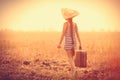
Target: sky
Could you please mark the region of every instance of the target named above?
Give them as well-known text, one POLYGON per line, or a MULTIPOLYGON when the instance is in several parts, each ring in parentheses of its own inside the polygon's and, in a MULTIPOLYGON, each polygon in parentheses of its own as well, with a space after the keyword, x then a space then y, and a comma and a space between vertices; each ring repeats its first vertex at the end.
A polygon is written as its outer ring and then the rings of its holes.
POLYGON ((72 20, 77 23, 79 31, 120 31, 120 0, 0 0, 0 29, 8 29, 15 30, 20 31, 18 30, 29 31, 62 31, 63 25, 63 24, 65 21, 61 13, 61 8, 68 8, 76 10, 80 13, 79 16, 76 17, 72 20))

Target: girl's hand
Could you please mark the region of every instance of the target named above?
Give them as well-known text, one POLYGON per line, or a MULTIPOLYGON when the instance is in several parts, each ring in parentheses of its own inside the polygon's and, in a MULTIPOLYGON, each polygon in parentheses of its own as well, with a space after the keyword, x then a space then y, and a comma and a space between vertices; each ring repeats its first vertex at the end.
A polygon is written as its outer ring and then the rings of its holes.
POLYGON ((61 46, 62 45, 58 44, 57 48, 61 48, 61 46))

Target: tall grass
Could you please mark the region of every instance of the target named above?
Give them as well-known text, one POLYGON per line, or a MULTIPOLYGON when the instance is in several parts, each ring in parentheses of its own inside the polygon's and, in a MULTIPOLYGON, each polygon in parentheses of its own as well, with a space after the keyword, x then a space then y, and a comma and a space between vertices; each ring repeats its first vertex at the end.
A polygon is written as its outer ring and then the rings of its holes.
MULTIPOLYGON (((6 78, 14 80, 42 80, 48 80, 55 79, 61 80, 61 79, 65 80, 71 78, 69 73, 70 65, 69 65, 66 53, 63 48, 63 44, 61 49, 57 49, 57 45, 59 41, 61 33, 57 32, 0 32, 0 79, 1 79, 5 80, 6 78)), ((118 32, 80 32, 80 36, 82 44, 82 48, 86 50, 88 55, 86 56, 88 57, 87 64, 87 68, 83 69, 82 68, 78 68, 78 79, 89 80, 97 80, 95 79, 102 80, 112 80, 114 77, 114 80, 118 80, 120 76, 120 62, 119 64, 120 54, 119 52, 120 48, 120 33, 118 32)))

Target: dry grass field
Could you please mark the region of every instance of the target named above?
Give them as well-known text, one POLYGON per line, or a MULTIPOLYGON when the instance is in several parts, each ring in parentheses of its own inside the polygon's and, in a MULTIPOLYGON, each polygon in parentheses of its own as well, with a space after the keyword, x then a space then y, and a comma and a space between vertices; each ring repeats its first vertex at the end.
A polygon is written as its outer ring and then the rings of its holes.
MULTIPOLYGON (((60 37, 60 33, 58 32, 25 32, 5 31, 1 31, 0 34, 0 80, 72 80, 72 77, 69 72, 70 68, 70 66, 68 62, 67 56, 63 48, 63 44, 61 49, 57 49, 57 45, 59 41, 60 37)), ((78 68, 78 74, 77 79, 80 80, 119 80, 120 78, 120 61, 119 63, 120 57, 120 33, 118 32, 80 32, 80 36, 82 44, 83 49, 87 51, 87 58, 88 56, 87 63, 87 67, 85 68, 78 68)))

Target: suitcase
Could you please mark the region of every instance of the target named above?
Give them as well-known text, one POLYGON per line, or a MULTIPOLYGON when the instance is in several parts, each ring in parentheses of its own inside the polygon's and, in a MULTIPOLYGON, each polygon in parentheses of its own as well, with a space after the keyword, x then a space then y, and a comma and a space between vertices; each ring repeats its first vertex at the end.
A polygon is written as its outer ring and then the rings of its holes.
POLYGON ((78 67, 84 67, 82 68, 87 67, 87 52, 84 50, 76 50, 75 53, 76 51, 75 62, 75 66, 78 67))

